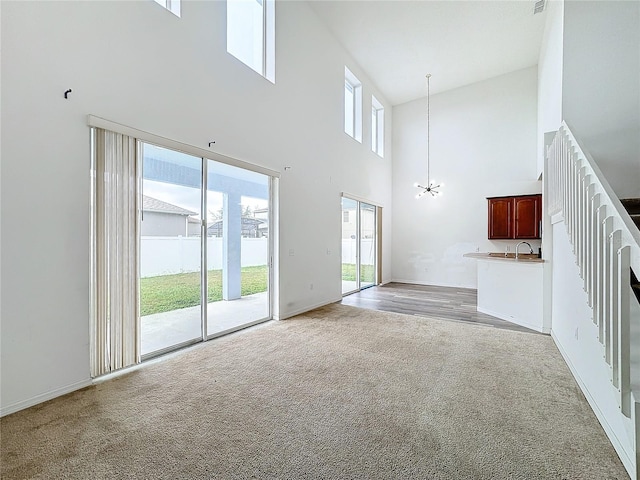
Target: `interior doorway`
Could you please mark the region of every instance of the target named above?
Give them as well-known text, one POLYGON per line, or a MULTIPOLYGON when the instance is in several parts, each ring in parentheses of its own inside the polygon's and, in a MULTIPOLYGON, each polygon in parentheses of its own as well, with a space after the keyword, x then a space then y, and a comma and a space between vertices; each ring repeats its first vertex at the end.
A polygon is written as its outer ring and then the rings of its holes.
POLYGON ((342 254, 342 294, 347 295, 378 284, 378 231, 378 207, 372 204, 344 196, 342 196, 342 254))

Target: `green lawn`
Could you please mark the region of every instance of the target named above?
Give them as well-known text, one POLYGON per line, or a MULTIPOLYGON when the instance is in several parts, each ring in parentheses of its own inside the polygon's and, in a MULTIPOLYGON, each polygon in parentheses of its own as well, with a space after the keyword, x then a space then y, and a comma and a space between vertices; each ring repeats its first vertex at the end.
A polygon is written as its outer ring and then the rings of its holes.
MULTIPOLYGON (((356 264, 346 264, 342 263, 342 281, 356 281, 356 264)), ((374 265, 361 265, 361 282, 369 283, 375 281, 375 272, 374 265)))
MULTIPOLYGON (((140 315, 143 316, 199 305, 200 301, 200 272, 187 273, 144 278, 140 279, 140 315)), ((245 267, 241 269, 241 292, 243 296, 267 291, 268 279, 268 267, 264 266, 245 267)), ((208 302, 222 301, 222 270, 209 270, 208 275, 208 302)))
MULTIPOLYGON (((200 301, 200 272, 189 273, 150 277, 140 279, 140 315, 144 316, 199 305, 200 301)), ((268 279, 268 267, 264 266, 245 267, 241 269, 241 292, 243 296, 267 291, 268 279)), ((208 303, 222 300, 222 270, 209 270, 208 275, 208 303)), ((342 264, 342 279, 346 281, 356 281, 356 269, 355 264, 342 264)), ((361 281, 367 283, 375 281, 375 270, 373 265, 363 265, 361 271, 361 281)))

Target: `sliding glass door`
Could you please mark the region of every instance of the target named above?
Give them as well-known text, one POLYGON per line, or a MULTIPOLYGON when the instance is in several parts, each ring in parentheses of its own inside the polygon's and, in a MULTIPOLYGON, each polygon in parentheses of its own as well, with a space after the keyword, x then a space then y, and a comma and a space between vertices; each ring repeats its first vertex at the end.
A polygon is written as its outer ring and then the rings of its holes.
POLYGON ((342 196, 342 294, 344 295, 358 291, 376 284, 377 268, 377 206, 342 196))
POLYGON ((161 352, 202 340, 202 330, 201 293, 202 289, 201 268, 202 247, 200 227, 202 215, 201 201, 203 192, 202 185, 202 159, 149 144, 142 144, 142 182, 140 234, 140 301, 141 353, 143 357, 153 352, 161 352))
POLYGON ((215 336, 270 318, 269 281, 270 275, 269 176, 213 161, 207 160, 208 189, 207 194, 207 268, 208 273, 207 302, 207 337, 215 336))
POLYGON ((342 294, 344 295, 358 290, 358 245, 358 202, 346 197, 342 197, 342 294))
POLYGON ((360 246, 359 248, 360 256, 359 254, 360 289, 369 287, 376 284, 376 260, 377 256, 376 247, 376 206, 369 204, 360 202, 359 229, 360 230, 359 239, 360 246))
POLYGON ((141 147, 142 194, 141 199, 141 219, 139 231, 140 253, 140 306, 141 356, 145 358, 226 333, 266 320, 271 317, 269 292, 271 256, 270 231, 270 177, 265 175, 211 160, 192 156, 144 143, 141 147))

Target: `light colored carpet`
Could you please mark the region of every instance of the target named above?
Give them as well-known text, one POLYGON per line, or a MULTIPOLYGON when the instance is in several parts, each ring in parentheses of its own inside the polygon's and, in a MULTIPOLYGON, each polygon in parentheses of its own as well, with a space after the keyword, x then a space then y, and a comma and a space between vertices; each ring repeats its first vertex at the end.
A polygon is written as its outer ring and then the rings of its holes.
POLYGON ((360 309, 334 304, 291 319, 213 341, 164 361, 1 419, 2 478, 147 479, 475 479, 626 479, 627 474, 549 336, 360 309))

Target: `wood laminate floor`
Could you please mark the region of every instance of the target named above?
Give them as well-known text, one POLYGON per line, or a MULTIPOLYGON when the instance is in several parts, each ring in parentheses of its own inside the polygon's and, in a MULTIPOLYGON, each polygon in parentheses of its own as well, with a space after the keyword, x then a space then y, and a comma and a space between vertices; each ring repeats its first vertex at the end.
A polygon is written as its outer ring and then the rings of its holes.
POLYGON ((532 333, 539 333, 532 330, 492 316, 477 312, 477 291, 473 289, 418 285, 398 283, 391 283, 381 286, 371 287, 356 293, 343 297, 342 304, 361 308, 456 321, 468 322, 506 329, 532 333))

